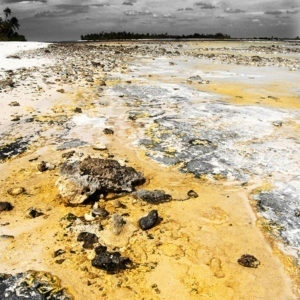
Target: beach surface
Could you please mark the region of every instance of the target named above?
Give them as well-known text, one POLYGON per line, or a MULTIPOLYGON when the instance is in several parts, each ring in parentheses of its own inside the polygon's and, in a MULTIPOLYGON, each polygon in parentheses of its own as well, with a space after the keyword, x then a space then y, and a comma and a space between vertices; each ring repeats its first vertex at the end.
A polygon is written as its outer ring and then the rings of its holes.
POLYGON ((12 295, 24 277, 30 293, 37 293, 33 285, 40 281, 47 285, 47 296, 52 295, 56 299, 175 299, 299 299, 300 195, 299 171, 300 167, 299 139, 300 135, 300 43, 295 41, 132 41, 128 42, 32 43, 0 43, 0 92, 1 98, 0 141, 0 273, 9 275, 0 275, 0 295, 12 295), (143 228, 140 221, 142 217, 155 215, 154 210, 158 216, 149 228, 143 228))

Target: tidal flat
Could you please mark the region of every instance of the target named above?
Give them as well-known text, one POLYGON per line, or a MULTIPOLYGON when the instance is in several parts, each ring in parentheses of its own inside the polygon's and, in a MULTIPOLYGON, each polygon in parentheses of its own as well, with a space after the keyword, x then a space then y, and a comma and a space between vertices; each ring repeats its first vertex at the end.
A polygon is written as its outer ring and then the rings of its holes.
POLYGON ((300 127, 300 41, 153 41, 46 43, 0 43, 0 94, 1 108, 0 131, 0 251, 0 298, 27 297, 31 299, 139 299, 299 299, 300 229, 300 185, 299 181, 300 159, 299 147, 300 127))

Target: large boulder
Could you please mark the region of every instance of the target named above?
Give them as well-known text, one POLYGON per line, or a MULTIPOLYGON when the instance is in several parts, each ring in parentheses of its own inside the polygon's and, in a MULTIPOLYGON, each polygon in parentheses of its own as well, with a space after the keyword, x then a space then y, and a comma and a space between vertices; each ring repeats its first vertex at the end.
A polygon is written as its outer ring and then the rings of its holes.
POLYGON ((60 194, 69 204, 78 204, 82 203, 92 195, 93 195, 97 192, 101 194, 113 193, 132 192, 136 186, 144 183, 145 179, 141 173, 137 172, 133 167, 121 166, 117 160, 94 158, 88 157, 81 161, 77 160, 69 160, 62 164, 60 169, 61 177, 58 179, 57 184, 60 194))

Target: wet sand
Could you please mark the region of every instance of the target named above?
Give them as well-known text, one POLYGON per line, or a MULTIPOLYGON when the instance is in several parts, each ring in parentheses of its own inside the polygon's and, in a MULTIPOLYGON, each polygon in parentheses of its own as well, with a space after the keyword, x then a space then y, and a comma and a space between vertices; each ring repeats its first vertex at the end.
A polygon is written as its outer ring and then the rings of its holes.
MULTIPOLYGON (((258 189, 270 189, 270 182, 264 177, 251 179, 248 183, 223 179, 211 180, 205 177, 195 178, 193 174, 180 173, 177 166, 165 166, 152 160, 145 149, 137 145, 136 140, 147 121, 128 122, 128 107, 117 100, 120 95, 112 95, 109 89, 120 83, 141 84, 144 79, 155 82, 181 84, 185 74, 175 78, 162 73, 165 65, 172 61, 179 65, 185 58, 164 55, 161 59, 166 60, 166 64, 152 63, 150 58, 129 57, 130 67, 123 72, 117 68, 110 71, 99 71, 94 83, 84 83, 80 86, 71 82, 47 84, 39 94, 34 87, 27 88, 23 85, 2 92, 6 112, 3 116, 2 127, 6 143, 26 134, 30 131, 38 136, 22 154, 3 160, 0 166, 1 182, 0 193, 2 201, 8 201, 15 207, 12 211, 0 213, 0 235, 11 235, 15 238, 1 238, 0 248, 2 254, 0 272, 12 274, 29 270, 47 271, 59 277, 63 284, 76 299, 114 299, 121 297, 128 299, 297 299, 299 295, 299 269, 294 258, 280 251, 278 241, 267 232, 264 220, 256 214, 256 202, 250 196, 258 189), (91 266, 91 260, 94 256, 93 250, 85 250, 77 239, 78 232, 74 229, 68 229, 62 218, 70 212, 79 217, 90 211, 91 203, 74 207, 67 206, 59 194, 55 183, 60 176, 58 167, 41 173, 37 169, 37 164, 43 160, 57 166, 62 162, 61 154, 73 149, 57 150, 58 146, 64 143, 64 137, 67 141, 81 139, 87 143, 75 148, 76 152, 95 157, 114 157, 144 174, 147 182, 141 187, 148 190, 161 189, 172 195, 173 201, 157 205, 152 205, 138 201, 130 194, 117 198, 123 205, 118 207, 112 194, 106 200, 100 199, 100 203, 111 214, 123 214, 127 223, 120 235, 116 236, 111 232, 109 218, 100 222, 104 229, 97 232, 102 242, 112 250, 118 250, 136 264, 135 268, 112 275, 91 266), (145 233, 137 226, 138 219, 153 209, 157 209, 162 222, 145 233), (260 262, 259 268, 245 268, 236 262, 244 254, 254 255, 260 262), (26 121, 12 128, 8 115, 17 110, 22 119, 33 116, 35 122, 31 128, 26 121), (25 215, 30 206, 40 210, 45 215, 32 219, 25 215), (27 192, 14 196, 6 192, 13 187, 24 187, 27 192), (195 190, 200 197, 184 201, 177 201, 185 198, 189 190, 195 190), (110 136, 102 134, 103 127, 113 127, 115 133, 110 136), (100 151, 92 148, 97 143, 105 144, 108 150, 100 151), (102 76, 107 78, 103 93, 98 90, 102 76), (71 119, 77 124, 66 131, 65 123, 71 119), (74 112, 75 107, 81 107, 87 119, 74 112), (15 109, 7 104, 17 99, 21 105, 15 109), (59 248, 66 252, 58 258, 53 255, 59 248), (145 72, 136 69, 140 68, 150 68, 145 72), (56 91, 63 88, 65 93, 56 91)), ((209 78, 210 84, 201 84, 185 81, 184 85, 198 90, 221 95, 228 103, 254 105, 293 110, 299 109, 299 95, 296 82, 300 72, 277 67, 278 75, 264 82, 239 76, 228 78, 209 78), (289 80, 280 81, 281 74, 287 74, 289 80)), ((235 72, 240 75, 242 68, 230 63, 226 65, 206 62, 197 64, 197 72, 235 72)), ((252 67, 259 76, 268 70, 252 67)), ((193 70, 185 69, 186 74, 193 74, 193 70)), ((190 42, 186 47, 199 47, 190 42)), ((299 132, 299 125, 295 124, 295 131, 299 132)))

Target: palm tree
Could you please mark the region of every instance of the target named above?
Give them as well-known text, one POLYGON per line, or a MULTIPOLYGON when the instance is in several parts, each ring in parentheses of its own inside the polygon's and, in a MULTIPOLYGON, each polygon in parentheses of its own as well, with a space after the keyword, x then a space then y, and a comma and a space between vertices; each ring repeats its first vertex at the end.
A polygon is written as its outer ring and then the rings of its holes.
POLYGON ((5 16, 6 20, 7 20, 9 16, 10 16, 12 11, 11 10, 11 9, 7 7, 8 8, 5 8, 3 12, 5 13, 5 16))

